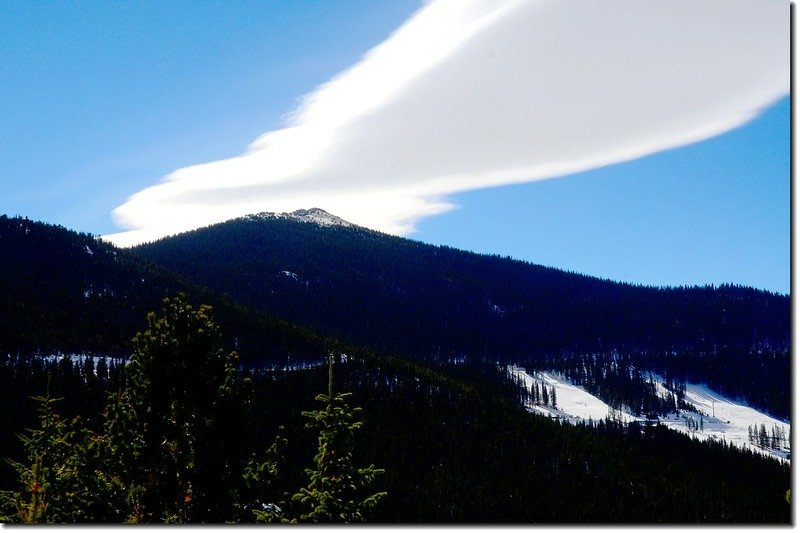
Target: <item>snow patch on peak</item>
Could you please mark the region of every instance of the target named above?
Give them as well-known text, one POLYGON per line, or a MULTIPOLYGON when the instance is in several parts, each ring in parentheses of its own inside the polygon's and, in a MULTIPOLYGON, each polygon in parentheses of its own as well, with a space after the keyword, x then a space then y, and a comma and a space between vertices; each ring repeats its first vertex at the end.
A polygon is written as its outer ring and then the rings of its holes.
POLYGON ((320 208, 313 208, 309 209, 303 209, 297 210, 287 215, 287 217, 296 220, 316 223, 323 226, 340 226, 353 227, 354 225, 336 216, 331 214, 320 208))
POLYGON ((265 212, 254 215, 251 215, 247 218, 258 219, 286 219, 300 222, 313 223, 321 226, 330 227, 334 226, 345 227, 357 227, 357 226, 338 217, 329 213, 322 209, 317 207, 308 209, 299 209, 289 213, 277 213, 265 212))

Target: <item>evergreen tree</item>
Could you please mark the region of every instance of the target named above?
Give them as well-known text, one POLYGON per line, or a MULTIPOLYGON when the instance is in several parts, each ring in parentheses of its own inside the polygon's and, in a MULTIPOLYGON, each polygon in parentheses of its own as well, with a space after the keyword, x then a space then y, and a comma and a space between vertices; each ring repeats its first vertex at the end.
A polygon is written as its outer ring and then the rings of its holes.
POLYGON ((236 353, 225 354, 219 346, 220 334, 207 304, 194 309, 181 294, 172 299, 165 299, 162 315, 147 314, 148 328, 134 337, 135 350, 126 370, 127 389, 116 397, 107 411, 107 425, 110 453, 126 482, 132 522, 152 522, 223 521, 229 514, 234 498, 235 480, 241 471, 241 433, 244 425, 241 393, 235 379, 236 353))
POLYGON ((3 501, 5 512, 2 521, 18 522, 32 524, 54 523, 58 521, 57 513, 51 504, 51 492, 58 492, 52 489, 60 482, 56 478, 58 474, 58 464, 68 450, 66 446, 66 423, 53 411, 53 405, 57 400, 48 396, 34 398, 38 403, 39 429, 27 428, 25 434, 18 435, 26 451, 27 464, 6 459, 18 475, 24 492, 3 492, 3 501))
POLYGON ((765 424, 761 423, 759 431, 759 446, 762 448, 768 448, 768 436, 765 424))
POLYGON ((81 428, 79 417, 69 421, 61 418, 55 411, 54 406, 60 399, 51 398, 48 392, 46 396, 33 398, 38 404, 39 428, 27 428, 25 433, 19 436, 26 451, 26 463, 8 460, 13 469, 17 472, 23 492, 4 492, 3 497, 7 515, 4 520, 26 523, 70 523, 102 520, 108 518, 103 478, 95 475, 98 465, 93 461, 95 457, 90 442, 90 433, 81 428))
POLYGON ((104 382, 108 379, 109 375, 109 371, 108 364, 105 357, 101 357, 98 362, 96 366, 96 375, 99 381, 104 382))
POLYGON ((309 477, 309 484, 292 497, 309 510, 300 516, 300 521, 319 523, 346 523, 365 522, 365 513, 376 506, 387 493, 379 492, 364 496, 378 475, 384 472, 373 465, 363 468, 356 467, 353 463, 353 435, 363 424, 355 419, 361 408, 348 406, 348 401, 352 393, 333 393, 333 354, 329 358, 328 394, 319 394, 316 399, 326 405, 325 409, 302 413, 311 420, 306 427, 318 430, 318 452, 315 458, 315 468, 305 470, 309 477))
POLYGON ((252 457, 243 471, 244 489, 248 503, 243 507, 252 510, 256 522, 269 523, 292 523, 293 521, 284 519, 284 512, 281 506, 286 504, 289 497, 288 493, 279 494, 278 486, 284 473, 288 441, 283 435, 284 427, 280 426, 276 437, 261 461, 256 461, 255 457, 252 457), (275 500, 281 500, 278 504, 275 500))

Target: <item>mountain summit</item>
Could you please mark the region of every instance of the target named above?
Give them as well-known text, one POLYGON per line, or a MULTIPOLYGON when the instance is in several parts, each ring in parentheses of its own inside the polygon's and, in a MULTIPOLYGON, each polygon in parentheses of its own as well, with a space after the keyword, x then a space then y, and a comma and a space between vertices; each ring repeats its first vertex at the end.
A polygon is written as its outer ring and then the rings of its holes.
POLYGON ((264 212, 253 215, 249 215, 243 218, 256 220, 261 219, 285 219, 309 223, 314 223, 323 226, 357 227, 357 226, 320 208, 315 207, 308 209, 302 209, 296 210, 290 213, 285 212, 281 213, 264 212))

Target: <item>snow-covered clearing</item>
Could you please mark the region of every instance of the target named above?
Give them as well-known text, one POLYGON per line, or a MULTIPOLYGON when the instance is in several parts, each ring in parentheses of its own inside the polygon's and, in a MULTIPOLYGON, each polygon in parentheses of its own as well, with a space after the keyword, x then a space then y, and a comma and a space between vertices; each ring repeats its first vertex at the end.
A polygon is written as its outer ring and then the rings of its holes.
POLYGON ((762 413, 742 403, 733 401, 700 384, 687 383, 685 400, 696 408, 700 414, 682 410, 678 418, 672 417, 660 419, 661 423, 673 429, 689 433, 702 440, 710 438, 730 442, 740 446, 788 460, 790 452, 789 444, 790 424, 762 413), (769 435, 775 426, 781 429, 787 437, 785 445, 780 450, 764 450, 750 443, 748 437, 748 427, 760 428, 763 423, 769 435), (703 420, 703 431, 689 431, 686 422, 687 417, 697 425, 703 420))
POLYGON ((525 406, 531 411, 543 415, 579 423, 591 419, 597 421, 605 419, 611 416, 627 423, 637 419, 627 413, 613 410, 603 401, 585 391, 582 387, 571 384, 561 377, 553 373, 544 372, 526 373, 523 368, 513 366, 508 368, 513 378, 519 377, 529 390, 534 380, 540 383, 544 382, 548 387, 555 387, 557 399, 555 408, 530 404, 525 406))
MULTIPOLYGON (((660 423, 671 429, 691 435, 699 440, 714 439, 727 442, 788 461, 790 453, 789 442, 790 424, 762 413, 740 402, 729 399, 701 384, 687 383, 685 401, 693 406, 698 412, 681 410, 679 414, 658 418, 660 423), (775 427, 785 432, 787 439, 781 450, 762 449, 749 442, 748 428, 755 426, 759 429, 763 423, 769 435, 775 427), (694 427, 700 428, 702 418, 702 429, 689 429, 688 419, 694 427)), ((582 387, 571 384, 564 377, 552 372, 538 372, 528 373, 521 367, 509 366, 508 371, 513 380, 520 379, 529 390, 534 380, 555 388, 557 400, 555 408, 529 404, 527 408, 532 412, 576 423, 611 418, 625 422, 646 420, 643 416, 637 417, 626 412, 613 409, 600 399, 586 392, 582 387)), ((666 391, 661 384, 660 376, 653 374, 653 381, 657 383, 661 393, 666 391)))

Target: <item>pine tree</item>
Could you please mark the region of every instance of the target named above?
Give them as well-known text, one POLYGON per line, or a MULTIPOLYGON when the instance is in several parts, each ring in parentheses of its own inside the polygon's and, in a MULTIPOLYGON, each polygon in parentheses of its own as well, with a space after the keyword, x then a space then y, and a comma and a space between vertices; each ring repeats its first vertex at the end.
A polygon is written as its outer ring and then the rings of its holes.
POLYGON ((162 317, 150 312, 147 317, 148 328, 134 337, 135 352, 125 370, 127 388, 113 399, 107 411, 106 430, 109 438, 107 449, 128 492, 126 497, 130 506, 129 520, 133 522, 154 522, 223 521, 230 511, 234 496, 231 492, 241 471, 240 449, 243 439, 236 437, 244 425, 241 393, 235 379, 236 354, 225 354, 219 346, 221 335, 211 316, 211 307, 204 305, 194 309, 182 293, 173 299, 165 298, 162 317))
POLYGON ((348 403, 351 393, 333 393, 333 355, 329 354, 328 394, 320 394, 315 398, 326 405, 325 409, 302 413, 311 420, 306 427, 318 430, 318 452, 314 459, 316 468, 305 470, 309 477, 309 484, 293 496, 293 500, 302 504, 308 511, 300 515, 300 522, 327 523, 348 523, 365 522, 365 513, 376 506, 387 493, 379 492, 364 496, 378 475, 385 472, 373 465, 363 468, 356 467, 353 463, 353 433, 362 427, 362 422, 354 420, 361 409, 357 407, 350 407, 348 403))
POLYGON ((244 505, 245 509, 252 508, 253 516, 257 522, 266 523, 296 523, 296 520, 285 519, 283 510, 279 505, 286 505, 285 501, 276 502, 277 499, 288 500, 288 494, 278 494, 276 486, 283 476, 284 465, 286 461, 285 453, 288 446, 288 440, 283 436, 284 426, 279 426, 277 435, 261 461, 257 461, 255 457, 251 457, 243 473, 244 487, 249 504, 244 505))
POLYGON ((54 523, 59 520, 51 506, 51 488, 59 482, 56 478, 59 459, 64 455, 66 424, 53 410, 53 405, 58 399, 49 398, 49 394, 45 397, 34 397, 38 404, 39 429, 26 429, 26 433, 19 436, 26 451, 28 464, 7 460, 11 467, 17 472, 23 492, 3 492, 3 506, 7 509, 3 521, 37 524, 54 523))
POLYGON ((102 511, 105 505, 100 483, 94 476, 91 451, 89 445, 89 433, 80 427, 80 419, 64 420, 55 411, 54 406, 61 399, 51 398, 49 392, 43 397, 34 397, 38 405, 39 428, 27 428, 25 433, 19 436, 26 451, 27 463, 8 460, 13 469, 17 472, 23 491, 3 494, 4 507, 13 506, 13 510, 6 518, 10 521, 26 523, 62 523, 97 520, 107 517, 102 511))
POLYGON ((759 446, 764 449, 768 447, 768 436, 765 424, 762 423, 759 430, 759 446))
POLYGON ((98 362, 96 366, 96 374, 99 381, 104 382, 109 379, 109 371, 107 362, 105 357, 101 357, 98 362))

